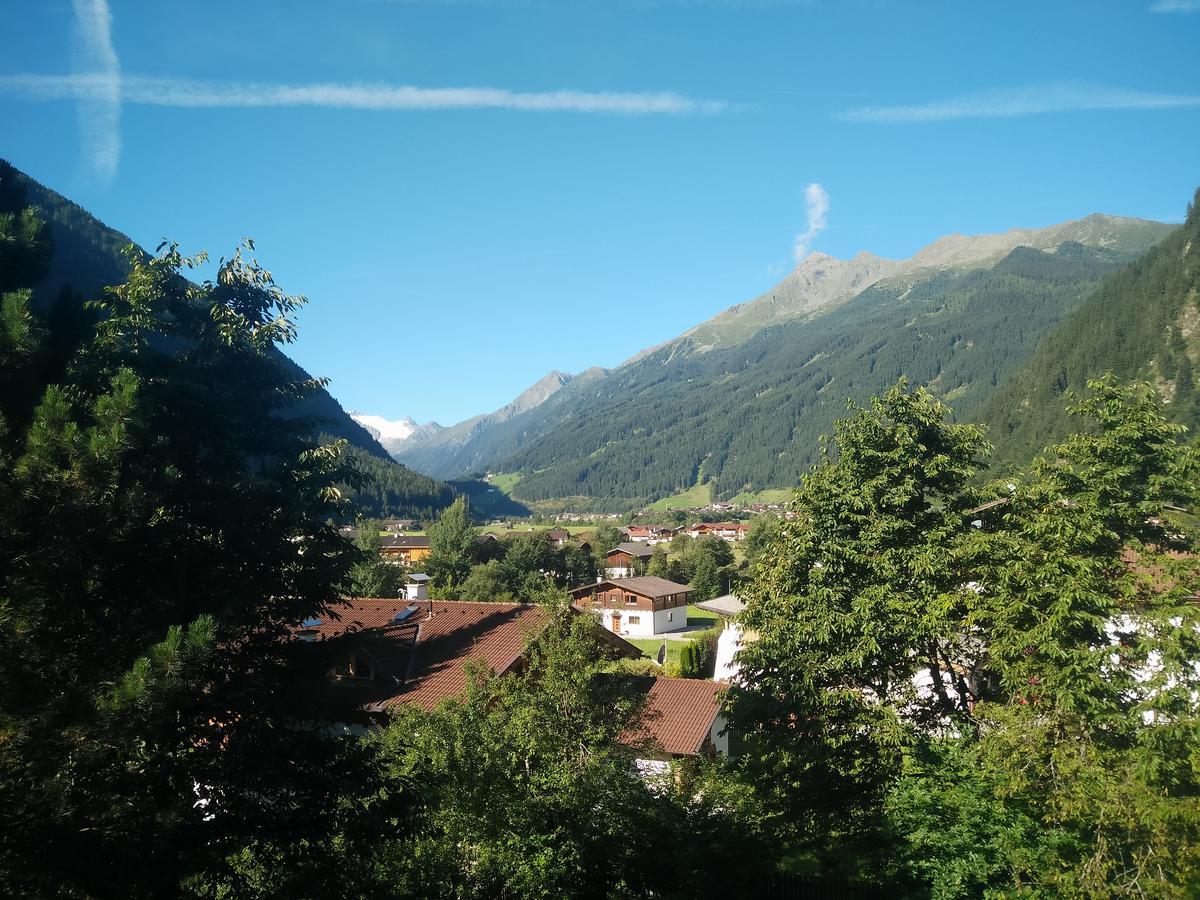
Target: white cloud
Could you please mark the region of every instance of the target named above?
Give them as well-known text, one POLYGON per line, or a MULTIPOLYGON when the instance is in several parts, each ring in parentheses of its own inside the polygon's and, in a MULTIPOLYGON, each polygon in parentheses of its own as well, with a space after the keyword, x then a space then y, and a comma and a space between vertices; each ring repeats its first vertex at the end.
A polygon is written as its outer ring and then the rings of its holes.
MULTIPOLYGON (((192 108, 314 107, 379 110, 502 109, 536 112, 600 113, 634 115, 667 114, 713 114, 728 108, 724 102, 694 99, 672 91, 650 92, 592 92, 569 90, 522 92, 490 87, 424 87, 370 83, 321 83, 295 86, 264 83, 221 82, 127 76, 119 81, 119 97, 122 102, 145 105, 192 108)), ((90 74, 74 76, 22 74, 0 77, 0 91, 35 100, 77 99, 88 101, 109 92, 109 79, 102 75, 90 74)))
POLYGON ((884 124, 909 124, 946 121, 968 118, 1002 118, 1056 112, 1092 110, 1164 109, 1200 106, 1200 95, 1165 94, 1116 88, 1079 82, 1055 82, 1047 84, 976 93, 940 101, 911 105, 861 107, 837 114, 842 121, 884 124))
MULTIPOLYGON (((325 83, 293 86, 261 83, 218 82, 120 75, 115 67, 76 75, 0 74, 0 92, 35 101, 78 100, 84 148, 98 176, 108 181, 116 173, 121 147, 119 123, 121 103, 186 108, 312 107, 394 111, 500 109, 530 112, 557 112, 622 115, 668 115, 715 114, 728 108, 724 102, 694 99, 672 91, 648 92, 592 92, 569 90, 522 92, 490 87, 453 87, 431 88, 403 85, 352 83, 325 83)), ((107 10, 104 0, 75 0, 79 7, 90 5, 107 10)), ((96 48, 111 50, 111 42, 96 42, 96 48)))
POLYGON ((794 243, 794 259, 798 265, 807 256, 813 242, 820 233, 825 230, 829 204, 828 194, 819 183, 810 183, 805 191, 807 226, 804 231, 796 235, 794 243))
POLYGON ((382 110, 478 109, 492 108, 524 111, 629 114, 677 114, 718 112, 724 107, 720 102, 694 100, 674 92, 590 92, 570 90, 523 92, 487 87, 452 87, 428 88, 406 85, 355 83, 324 83, 294 86, 257 83, 229 83, 140 78, 131 80, 122 93, 128 102, 177 107, 290 107, 301 106, 382 110))
POLYGON ((595 92, 571 90, 519 91, 489 87, 425 87, 371 83, 327 83, 293 85, 247 82, 224 82, 122 75, 119 60, 112 41, 112 16, 107 0, 72 0, 76 27, 75 75, 0 74, 0 92, 35 101, 73 100, 78 102, 83 148, 97 175, 107 182, 116 174, 121 152, 120 117, 122 103, 188 108, 314 107, 396 111, 419 110, 501 109, 532 112, 561 112, 616 115, 713 114, 727 109, 725 102, 694 99, 673 91, 643 92, 595 92))
POLYGON ((88 158, 96 175, 107 183, 116 174, 121 151, 120 118, 121 95, 119 62, 111 37, 112 17, 107 0, 73 0, 77 43, 75 58, 76 67, 87 72, 92 82, 88 95, 82 99, 78 111, 84 153, 88 158))
POLYGON ((1200 12, 1200 0, 1158 0, 1148 8, 1151 13, 1183 13, 1200 12))

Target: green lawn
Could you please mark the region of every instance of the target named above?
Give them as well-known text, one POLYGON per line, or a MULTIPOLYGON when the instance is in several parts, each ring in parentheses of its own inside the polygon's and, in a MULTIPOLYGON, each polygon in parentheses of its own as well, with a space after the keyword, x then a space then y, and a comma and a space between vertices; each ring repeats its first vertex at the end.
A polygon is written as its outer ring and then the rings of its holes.
POLYGON ((686 491, 661 499, 651 504, 649 508, 653 510, 662 510, 700 508, 709 505, 712 501, 712 483, 697 483, 686 491))
POLYGON ((594 531, 597 526, 593 525, 515 525, 510 529, 502 525, 489 525, 482 529, 480 533, 491 533, 499 536, 534 533, 552 530, 565 530, 574 536, 582 533, 594 531))
POLYGON ((674 640, 666 641, 659 638, 623 638, 629 643, 637 647, 650 659, 656 661, 660 647, 665 643, 667 646, 666 663, 680 664, 682 651, 687 642, 674 640))
POLYGON ((511 496, 513 490, 522 477, 520 473, 498 473, 488 476, 487 481, 501 491, 511 496))
POLYGON ((717 625, 720 617, 715 613, 699 609, 694 606, 689 604, 687 608, 687 622, 689 626, 702 625, 717 625))

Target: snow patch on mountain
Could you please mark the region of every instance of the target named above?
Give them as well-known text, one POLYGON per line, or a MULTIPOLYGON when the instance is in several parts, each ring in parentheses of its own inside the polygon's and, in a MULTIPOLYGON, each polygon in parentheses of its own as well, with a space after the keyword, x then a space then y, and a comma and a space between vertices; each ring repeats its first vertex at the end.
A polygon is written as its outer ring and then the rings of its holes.
POLYGON ((400 448, 425 440, 444 429, 436 422, 419 424, 409 416, 396 420, 390 420, 380 416, 350 411, 351 418, 363 427, 391 454, 395 454, 400 448))

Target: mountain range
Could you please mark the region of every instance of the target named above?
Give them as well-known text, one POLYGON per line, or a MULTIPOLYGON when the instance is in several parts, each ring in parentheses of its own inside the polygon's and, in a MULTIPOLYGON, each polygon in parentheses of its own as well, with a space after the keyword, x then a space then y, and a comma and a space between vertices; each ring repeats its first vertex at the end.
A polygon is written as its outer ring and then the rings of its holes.
POLYGON ((477 471, 501 474, 516 498, 544 509, 621 510, 689 491, 721 500, 791 486, 816 458, 820 440, 850 401, 862 402, 902 376, 935 390, 965 419, 979 419, 1002 388, 1021 371, 1060 322, 1125 267, 1163 241, 1177 226, 1137 219, 1097 214, 1049 227, 975 236, 949 235, 905 260, 888 260, 865 252, 845 261, 815 252, 772 289, 635 356, 614 370, 590 369, 573 378, 554 373, 502 410, 392 445, 398 460, 440 478, 477 471))
MULTIPOLYGON (((321 434, 343 437, 376 481, 357 498, 369 514, 430 516, 463 492, 478 511, 493 514, 538 510, 621 511, 672 498, 749 499, 794 484, 819 454, 820 441, 847 406, 884 391, 899 377, 928 387, 952 406, 958 418, 988 424, 1000 463, 1020 462, 1062 434, 1067 393, 1109 368, 1124 378, 1147 378, 1157 386, 1175 420, 1191 428, 1200 423, 1195 368, 1200 359, 1200 205, 1193 201, 1183 226, 1098 214, 1046 228, 941 238, 907 260, 889 260, 863 252, 846 261, 815 252, 771 290, 641 352, 614 369, 590 368, 574 376, 553 371, 502 408, 447 427, 346 412, 326 390, 311 395, 285 414, 307 418, 321 434), (472 478, 489 473, 491 485, 472 478)), ((50 270, 35 291, 34 302, 50 330, 86 327, 81 302, 124 278, 129 266, 122 252, 132 241, 62 196, 0 161, 0 195, 22 194, 47 219, 54 248, 50 270)), ((298 380, 309 376, 281 353, 298 380)))

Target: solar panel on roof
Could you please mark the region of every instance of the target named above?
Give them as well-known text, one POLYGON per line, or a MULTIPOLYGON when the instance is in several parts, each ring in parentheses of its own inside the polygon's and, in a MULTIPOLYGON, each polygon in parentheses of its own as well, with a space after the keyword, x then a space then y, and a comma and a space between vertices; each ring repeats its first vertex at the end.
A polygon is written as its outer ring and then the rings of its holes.
POLYGON ((404 621, 415 613, 420 607, 416 604, 412 604, 406 608, 397 612, 393 617, 393 622, 400 622, 404 621))

